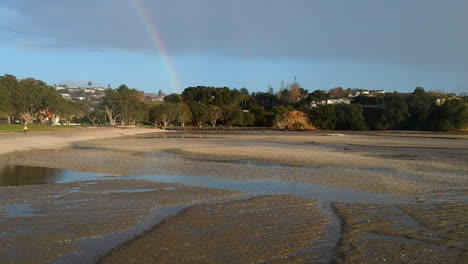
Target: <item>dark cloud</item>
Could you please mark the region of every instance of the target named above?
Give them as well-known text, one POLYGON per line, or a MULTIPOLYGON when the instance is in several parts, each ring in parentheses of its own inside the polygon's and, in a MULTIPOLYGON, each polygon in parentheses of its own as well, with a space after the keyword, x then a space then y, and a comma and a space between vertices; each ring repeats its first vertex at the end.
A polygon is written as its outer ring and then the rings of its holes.
MULTIPOLYGON (((212 53, 245 58, 299 58, 304 60, 330 58, 357 60, 410 65, 425 69, 441 69, 459 71, 468 71, 468 35, 465 30, 468 25, 468 0, 441 1, 437 0, 355 0, 325 0, 321 1, 301 0, 235 0, 182 0, 160 1, 141 0, 172 55, 212 53)), ((115 49, 144 52, 152 51, 154 48, 132 0, 44 0, 38 1, 12 0, 0 2, 0 7, 12 14, 6 19, 0 19, 0 31, 13 37, 7 39, 3 37, 0 41, 18 41, 41 47, 115 49)))

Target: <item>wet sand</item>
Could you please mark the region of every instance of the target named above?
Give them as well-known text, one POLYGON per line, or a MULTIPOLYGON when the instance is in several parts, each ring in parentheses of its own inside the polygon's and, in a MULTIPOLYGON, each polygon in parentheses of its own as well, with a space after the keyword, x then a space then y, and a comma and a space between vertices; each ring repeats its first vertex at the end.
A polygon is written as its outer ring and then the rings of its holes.
MULTIPOLYGON (((47 263, 59 259, 59 263, 92 263, 102 252, 97 251, 95 256, 92 251, 100 249, 105 251, 110 249, 106 244, 122 238, 121 244, 132 237, 136 233, 123 234, 101 242, 97 239, 107 234, 129 229, 145 220, 147 229, 157 224, 157 220, 162 215, 154 215, 152 219, 146 219, 150 212, 164 207, 187 206, 201 202, 207 202, 241 195, 241 193, 202 188, 197 188, 181 185, 168 184, 134 180, 130 181, 116 180, 76 182, 72 183, 1 187, 0 198, 0 257, 2 263, 47 263), (76 255, 71 253, 79 251, 76 255), (80 249, 85 251, 80 253, 80 249)), ((166 211, 162 210, 163 216, 166 211)))
POLYGON ((180 214, 165 221, 146 234, 111 253, 100 261, 100 263, 273 263, 321 263, 327 259, 332 260, 325 250, 320 246, 330 240, 324 226, 330 222, 327 216, 319 209, 317 201, 307 200, 292 196, 278 196, 264 196, 251 199, 191 207, 180 214))
POLYGON ((118 176, 101 180, 30 186, 0 187, 0 229, 8 234, 0 236, 0 259, 13 263, 12 259, 20 257, 24 263, 46 263, 55 259, 60 263, 74 263, 78 252, 88 251, 83 241, 91 237, 100 238, 130 229, 118 244, 96 253, 94 258, 106 254, 102 262, 117 263, 141 263, 150 261, 164 263, 246 263, 283 262, 328 263, 331 259, 341 263, 429 263, 463 263, 468 249, 466 228, 468 192, 468 134, 404 132, 346 133, 324 131, 308 133, 276 132, 230 133, 156 133, 81 141, 70 140, 59 149, 37 149, 0 155, 0 165, 18 165, 50 167, 102 173, 118 176), (162 214, 151 210, 163 207, 172 212, 136 232, 133 228, 140 225, 146 217, 162 214), (36 216, 10 216, 11 204, 29 204, 36 216), (319 252, 332 252, 333 257, 324 257, 312 249, 317 245, 323 245, 319 252), (30 221, 40 223, 34 226, 36 233, 23 232, 30 221), (266 193, 275 194, 290 193, 303 197, 274 195, 261 196, 266 193), (250 182, 261 185, 258 190, 248 187, 250 182), (332 195, 309 195, 315 191, 332 195), (74 243, 62 245, 69 237, 74 243), (144 190, 140 192, 121 191, 128 189, 144 190), (215 184, 206 182, 216 178, 215 184), (311 189, 304 194, 300 189, 311 189), (85 218, 84 224, 78 223, 85 218))
POLYGON ((334 203, 334 207, 344 223, 344 236, 338 251, 338 263, 377 263, 398 261, 404 263, 465 263, 468 258, 468 237, 466 233, 468 224, 468 204, 461 203, 434 202, 430 203, 386 205, 370 204, 356 204, 334 203))

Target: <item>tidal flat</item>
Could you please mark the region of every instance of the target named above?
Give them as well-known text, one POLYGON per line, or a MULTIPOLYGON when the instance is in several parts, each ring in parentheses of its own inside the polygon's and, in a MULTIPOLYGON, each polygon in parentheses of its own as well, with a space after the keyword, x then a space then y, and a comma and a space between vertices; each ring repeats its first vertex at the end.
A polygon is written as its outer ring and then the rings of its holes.
MULTIPOLYGON (((0 259, 2 263, 271 263, 402 263, 463 263, 468 257, 468 135, 418 132, 341 132, 331 131, 297 132, 260 132, 148 133, 130 133, 121 137, 75 140, 56 148, 32 147, 0 155, 0 259)), ((64 130, 55 134, 55 142, 67 136, 64 130)), ((33 135, 38 139, 52 135, 38 133, 33 135)), ((19 135, 7 136, 12 140, 19 135)))

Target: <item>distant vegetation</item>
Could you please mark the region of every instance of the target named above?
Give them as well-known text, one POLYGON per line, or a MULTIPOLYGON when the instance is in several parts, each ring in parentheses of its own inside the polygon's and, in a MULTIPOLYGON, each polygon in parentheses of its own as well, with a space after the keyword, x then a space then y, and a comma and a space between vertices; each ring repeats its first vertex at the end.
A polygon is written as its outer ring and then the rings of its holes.
POLYGON ((102 89, 101 95, 92 97, 81 90, 79 99, 72 97, 65 98, 55 87, 31 78, 19 80, 13 75, 0 76, 0 117, 6 124, 27 122, 46 125, 79 123, 93 125, 129 125, 184 126, 265 127, 277 127, 289 129, 309 128, 311 124, 303 124, 295 119, 290 120, 291 116, 300 116, 304 123, 310 121, 315 127, 323 129, 376 130, 396 129, 411 130, 430 130, 441 131, 465 129, 468 125, 468 97, 464 95, 447 94, 438 92, 427 92, 418 86, 413 93, 405 94, 396 92, 370 91, 351 89, 334 88, 328 91, 316 90, 310 93, 297 82, 284 86, 276 94, 270 86, 267 92, 257 92, 251 93, 245 88, 238 90, 225 87, 220 88, 201 86, 187 88, 180 94, 171 94, 164 97, 161 90, 158 94, 161 100, 154 100, 140 91, 122 85, 116 89, 102 89))

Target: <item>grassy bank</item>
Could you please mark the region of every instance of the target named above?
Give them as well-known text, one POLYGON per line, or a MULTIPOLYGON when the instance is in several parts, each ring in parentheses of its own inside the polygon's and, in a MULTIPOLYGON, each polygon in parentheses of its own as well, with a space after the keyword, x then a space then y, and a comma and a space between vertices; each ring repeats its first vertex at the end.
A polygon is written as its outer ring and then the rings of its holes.
POLYGON ((208 126, 204 127, 188 126, 183 127, 179 126, 172 126, 164 127, 154 126, 142 125, 144 126, 139 126, 137 127, 152 128, 157 128, 166 130, 171 131, 184 131, 188 132, 195 131, 204 131, 208 132, 227 131, 239 131, 243 132, 254 131, 307 131, 311 131, 313 130, 305 129, 281 129, 269 127, 228 127, 220 126, 214 127, 208 126))
MULTIPOLYGON (((55 126, 40 124, 31 124, 26 127, 28 127, 28 131, 42 131, 59 130, 68 129, 83 128, 83 126, 64 126, 66 125, 55 126)), ((21 124, 13 124, 9 125, 5 124, 1 124, 0 127, 0 132, 13 132, 17 131, 18 132, 22 132, 25 125, 21 124)))

